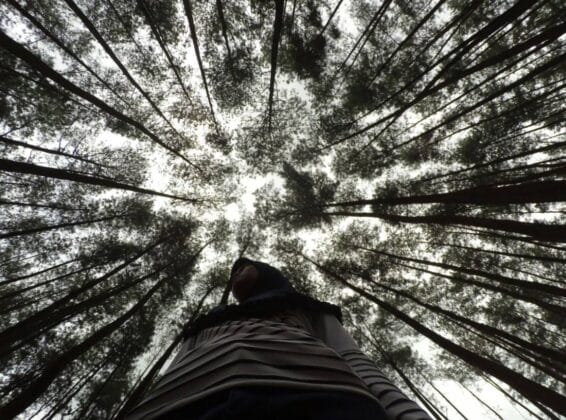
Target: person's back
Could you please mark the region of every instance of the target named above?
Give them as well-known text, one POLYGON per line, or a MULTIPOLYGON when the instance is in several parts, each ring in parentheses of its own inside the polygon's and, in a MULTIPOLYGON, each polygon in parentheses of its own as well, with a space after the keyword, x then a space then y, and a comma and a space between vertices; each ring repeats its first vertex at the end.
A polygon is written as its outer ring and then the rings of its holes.
POLYGON ((295 292, 289 282, 279 271, 268 265, 246 259, 240 259, 234 265, 232 272, 232 291, 241 304, 215 308, 210 314, 197 320, 187 331, 187 338, 174 360, 148 396, 129 414, 128 419, 233 419, 237 418, 256 419, 368 419, 429 419, 428 415, 396 388, 360 350, 354 341, 341 325, 341 313, 338 307, 295 292))

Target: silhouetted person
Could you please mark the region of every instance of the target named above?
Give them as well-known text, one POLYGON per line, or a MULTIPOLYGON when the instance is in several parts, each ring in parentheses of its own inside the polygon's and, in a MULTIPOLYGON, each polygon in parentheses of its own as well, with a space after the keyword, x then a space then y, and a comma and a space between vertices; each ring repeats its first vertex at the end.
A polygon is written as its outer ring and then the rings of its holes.
POLYGON ((240 257, 235 263, 231 271, 232 293, 240 304, 216 307, 208 314, 199 318, 189 327, 184 344, 167 370, 146 398, 128 415, 128 420, 147 419, 225 420, 232 419, 260 420, 317 420, 417 420, 430 418, 421 408, 406 396, 382 374, 360 349, 341 323, 341 312, 339 307, 297 293, 280 271, 266 264, 240 257))

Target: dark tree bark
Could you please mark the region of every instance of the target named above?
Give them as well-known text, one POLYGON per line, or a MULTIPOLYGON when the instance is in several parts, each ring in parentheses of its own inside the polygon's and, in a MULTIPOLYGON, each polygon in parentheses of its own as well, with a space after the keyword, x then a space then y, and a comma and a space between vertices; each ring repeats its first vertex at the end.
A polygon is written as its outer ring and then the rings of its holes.
MULTIPOLYGON (((535 297, 512 290, 488 283, 483 282, 473 279, 460 276, 457 277, 406 264, 395 262, 395 264, 404 267, 417 271, 433 275, 433 276, 445 279, 455 283, 466 284, 479 287, 488 290, 498 293, 502 295, 514 298, 518 300, 534 304, 554 314, 561 315, 564 311, 564 307, 562 306, 547 302, 535 297)), ((551 319, 549 322, 554 323, 551 319)))
POLYGON ((479 186, 446 193, 419 195, 381 199, 359 200, 324 204, 320 207, 343 207, 369 205, 391 205, 437 203, 457 203, 483 205, 498 205, 555 202, 566 202, 566 181, 560 180, 558 181, 549 181, 527 182, 516 185, 508 185, 500 187, 486 186, 479 186))
POLYGON ((268 100, 268 129, 271 133, 272 125, 272 121, 273 105, 277 64, 279 45, 281 41, 283 30, 284 8, 284 0, 275 0, 275 15, 274 19, 272 40, 270 66, 271 64, 270 73, 269 95, 268 100))
POLYGON ((72 258, 61 263, 51 266, 47 268, 32 272, 24 275, 8 278, 5 280, 0 281, 0 286, 4 285, 18 281, 23 280, 43 274, 56 269, 74 262, 79 261, 79 258, 72 258))
POLYGON ((534 352, 559 364, 564 362, 564 352, 560 351, 533 343, 494 327, 475 321, 429 303, 423 301, 404 291, 390 287, 382 283, 377 282, 366 276, 359 276, 363 279, 373 285, 402 297, 406 298, 420 306, 425 308, 431 311, 468 326, 482 333, 492 337, 497 337, 513 343, 527 350, 534 352))
MULTIPOLYGON (((53 405, 49 411, 41 420, 50 420, 61 410, 70 403, 73 398, 80 392, 109 361, 112 351, 108 355, 104 357, 100 363, 96 364, 84 375, 69 389, 64 397, 60 399, 57 403, 53 405)), ((76 417, 79 418, 85 418, 83 417, 76 417)))
MULTIPOLYGON (((364 32, 356 44, 363 38, 363 40, 352 60, 348 65, 347 69, 343 73, 342 78, 344 79, 349 74, 351 70, 369 39, 372 36, 380 21, 391 4, 393 0, 384 0, 383 2, 372 19, 372 20, 367 28, 367 32, 364 32)), ((342 63, 345 64, 347 59, 342 63)), ((355 49, 355 45, 354 47, 351 52, 355 49)), ((347 56, 349 57, 351 53, 347 56)))
POLYGON ((190 31, 190 35, 193 43, 193 46, 197 60, 202 79, 210 109, 211 115, 215 125, 216 131, 219 132, 218 122, 217 122, 212 103, 205 72, 204 69, 201 56, 200 51, 192 10, 191 0, 183 0, 183 4, 189 27, 190 31))
POLYGON ((21 141, 8 138, 4 136, 0 135, 0 142, 14 146, 24 147, 25 148, 38 151, 56 156, 60 156, 94 165, 98 167, 105 167, 107 166, 100 163, 84 157, 77 155, 72 154, 57 150, 54 150, 34 145, 21 141))
POLYGON ((413 37, 416 33, 424 24, 430 20, 438 10, 447 0, 439 0, 434 6, 414 27, 411 31, 398 45, 385 61, 380 65, 376 71, 375 75, 369 83, 368 87, 372 85, 375 81, 381 75, 382 71, 386 68, 396 55, 413 37))
POLYGON ((138 0, 138 4, 148 23, 153 34, 165 56, 171 68, 177 79, 177 80, 189 102, 192 103, 192 101, 190 97, 177 67, 174 62, 170 52, 162 36, 161 32, 152 17, 151 12, 148 6, 144 0, 138 0))
MULTIPOLYGON (((479 374, 483 379, 504 395, 509 399, 527 411, 531 415, 539 420, 546 420, 533 411, 527 406, 517 399, 515 397, 505 390, 494 381, 485 374, 479 374)), ((552 420, 560 420, 555 416, 548 416, 552 420)))
POLYGON ((14 291, 0 295, 0 300, 10 299, 23 293, 54 282, 68 277, 74 275, 82 273, 87 271, 93 268, 100 266, 102 264, 98 264, 81 268, 70 272, 59 275, 55 277, 35 284, 30 286, 24 287, 14 291))
POLYGON ((338 67, 335 72, 333 78, 336 78, 341 71, 346 66, 352 55, 357 49, 358 51, 355 57, 352 62, 348 67, 348 69, 343 77, 348 73, 359 53, 375 29, 380 18, 385 10, 391 2, 390 0, 385 0, 373 15, 369 22, 365 27, 363 31, 356 41, 353 46, 350 50, 346 57, 338 67), (362 42, 362 46, 358 49, 358 46, 362 42))
POLYGON ((477 169, 485 168, 486 167, 500 164, 510 160, 517 159, 539 153, 547 152, 564 147, 566 147, 566 141, 562 141, 550 145, 538 147, 532 149, 524 152, 517 153, 499 158, 486 162, 475 164, 461 169, 450 171, 440 174, 420 179, 412 183, 415 185, 441 179, 477 169))
POLYGON ((0 171, 15 173, 20 173, 50 178, 58 179, 115 189, 127 190, 139 193, 165 197, 183 201, 190 202, 195 204, 201 201, 196 199, 185 198, 130 185, 104 178, 100 178, 67 171, 66 170, 13 161, 4 159, 0 159, 0 171))
MULTIPOLYGON (((337 12, 343 1, 344 0, 339 0, 336 5, 322 29, 318 35, 320 37, 322 36, 330 24, 332 20, 337 12)), ((295 9, 295 4, 294 2, 293 13, 295 9)))
POLYGON ((404 216, 380 213, 344 212, 326 212, 321 215, 333 216, 366 217, 379 218, 390 222, 399 223, 433 224, 444 225, 460 225, 480 227, 489 229, 522 234, 527 236, 531 239, 552 242, 566 242, 566 226, 514 221, 513 220, 493 219, 467 216, 449 215, 411 216, 404 216))
POLYGON ((0 233, 0 239, 6 239, 16 237, 29 235, 46 232, 59 229, 63 229, 78 226, 88 225, 127 217, 127 214, 121 214, 119 215, 114 215, 105 217, 86 220, 71 222, 67 222, 54 225, 44 226, 22 230, 6 232, 7 233, 0 233))
POLYGON ((230 46, 228 38, 228 29, 223 10, 222 0, 216 0, 216 5, 218 16, 221 26, 222 34, 225 44, 228 56, 230 63, 232 62, 232 55, 230 46))
MULTIPOLYGON (((494 92, 486 96, 476 103, 463 108, 439 123, 424 132, 405 141, 397 145, 393 150, 406 145, 420 138, 428 136, 435 130, 453 122, 508 92, 556 66, 559 66, 566 58, 566 54, 561 54, 536 68, 522 77, 494 92)), ((387 128, 407 110, 414 105, 436 92, 424 89, 416 97, 398 109, 370 124, 329 144, 324 148, 332 147, 358 136, 387 121, 391 120, 386 127, 387 128)), ((367 145, 371 144, 380 136, 378 135, 367 145)), ((385 131, 381 130, 380 134, 385 131)))
POLYGON ((61 211, 68 211, 77 212, 86 211, 86 208, 82 208, 63 206, 55 204, 45 203, 35 203, 15 201, 0 199, 0 206, 14 206, 23 207, 40 208, 56 210, 61 211))
POLYGON ((377 339, 364 333, 364 337, 377 349, 386 363, 390 365, 401 378, 413 393, 423 404, 432 415, 437 419, 440 419, 449 420, 421 391, 403 371, 403 370, 399 368, 391 356, 383 347, 377 339))

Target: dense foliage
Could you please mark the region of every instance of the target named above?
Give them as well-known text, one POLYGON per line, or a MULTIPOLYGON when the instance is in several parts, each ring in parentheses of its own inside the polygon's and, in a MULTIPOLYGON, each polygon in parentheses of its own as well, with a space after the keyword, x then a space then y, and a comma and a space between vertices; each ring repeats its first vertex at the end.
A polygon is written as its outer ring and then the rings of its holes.
POLYGON ((1 0, 0 11, 0 418, 120 418, 143 396, 182 339, 182 326, 223 299, 231 261, 243 254, 281 266, 301 291, 343 306, 348 328, 381 368, 436 418, 558 418, 566 413, 566 177, 565 130, 566 6, 562 0, 373 0, 321 2, 311 0, 235 1, 169 0, 1 0))

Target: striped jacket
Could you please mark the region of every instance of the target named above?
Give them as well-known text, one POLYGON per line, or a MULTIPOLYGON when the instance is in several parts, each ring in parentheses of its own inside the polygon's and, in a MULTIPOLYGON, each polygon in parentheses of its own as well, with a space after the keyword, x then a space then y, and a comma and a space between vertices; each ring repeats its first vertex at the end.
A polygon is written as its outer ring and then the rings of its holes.
POLYGON ((128 416, 127 420, 154 419, 166 415, 166 413, 214 393, 234 387, 249 386, 264 386, 316 390, 328 390, 354 393, 379 401, 391 420, 430 420, 429 416, 385 377, 365 355, 342 326, 336 317, 327 313, 313 312, 297 308, 280 311, 263 317, 248 317, 228 321, 204 329, 187 339, 166 371, 149 394, 128 416))

